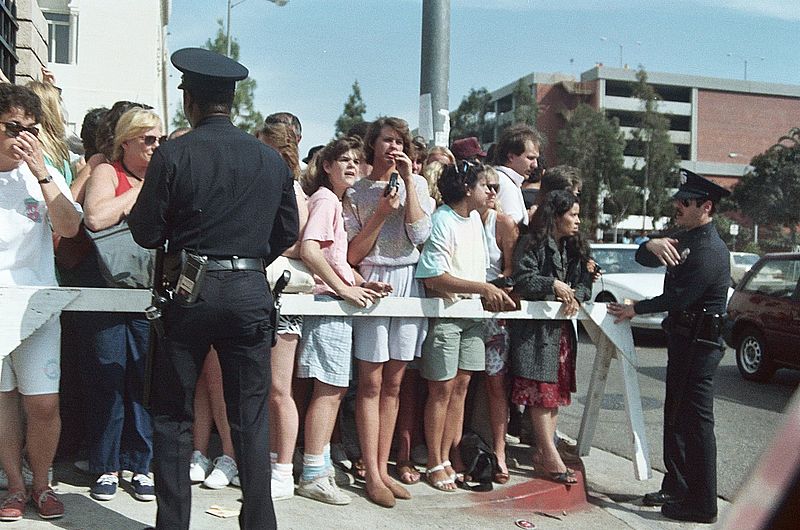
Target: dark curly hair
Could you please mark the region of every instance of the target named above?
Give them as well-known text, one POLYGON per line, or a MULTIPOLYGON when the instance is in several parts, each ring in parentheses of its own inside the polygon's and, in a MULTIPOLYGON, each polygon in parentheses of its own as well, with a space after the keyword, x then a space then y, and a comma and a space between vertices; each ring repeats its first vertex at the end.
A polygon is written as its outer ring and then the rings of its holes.
MULTIPOLYGON (((562 216, 571 210, 573 206, 579 202, 578 198, 571 191, 561 190, 555 190, 547 194, 543 202, 534 213, 529 229, 529 244, 533 246, 539 246, 549 238, 555 238, 556 219, 562 216)), ((579 235, 567 237, 565 242, 568 254, 579 256, 584 263, 589 259, 588 247, 579 235)))
POLYGON ((42 118, 42 106, 39 97, 32 91, 29 88, 8 83, 2 83, 0 86, 0 114, 4 114, 9 112, 14 108, 19 108, 27 115, 33 117, 36 123, 40 123, 42 118))
POLYGON ((466 195, 468 190, 474 187, 482 175, 489 167, 485 165, 471 162, 466 160, 459 160, 453 165, 447 165, 438 180, 437 185, 443 203, 451 205, 463 199, 466 195))
POLYGON ((97 147, 96 138, 97 129, 102 118, 110 109, 104 107, 100 107, 89 110, 84 117, 80 132, 80 137, 82 141, 85 153, 84 156, 86 160, 99 151, 97 147))

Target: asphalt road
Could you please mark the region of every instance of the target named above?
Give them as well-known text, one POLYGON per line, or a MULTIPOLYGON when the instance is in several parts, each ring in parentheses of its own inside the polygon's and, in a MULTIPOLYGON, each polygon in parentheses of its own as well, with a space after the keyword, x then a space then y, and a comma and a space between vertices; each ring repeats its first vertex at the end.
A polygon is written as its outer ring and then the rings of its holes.
MULTIPOLYGON (((715 377, 715 412, 718 453, 718 492, 725 500, 731 500, 784 418, 783 412, 800 383, 800 371, 779 370, 769 383, 763 384, 746 381, 739 375, 733 350, 728 348, 715 377)), ((662 454, 662 433, 664 384, 666 369, 666 346, 662 337, 648 335, 643 337, 637 336, 636 345, 639 361, 639 378, 652 466, 663 472, 662 454)), ((622 456, 630 456, 627 421, 624 406, 621 371, 616 359, 612 364, 606 389, 606 394, 592 445, 622 456)), ((573 405, 560 411, 559 429, 571 437, 577 436, 596 349, 583 333, 579 348, 577 374, 578 391, 573 397, 573 405)))

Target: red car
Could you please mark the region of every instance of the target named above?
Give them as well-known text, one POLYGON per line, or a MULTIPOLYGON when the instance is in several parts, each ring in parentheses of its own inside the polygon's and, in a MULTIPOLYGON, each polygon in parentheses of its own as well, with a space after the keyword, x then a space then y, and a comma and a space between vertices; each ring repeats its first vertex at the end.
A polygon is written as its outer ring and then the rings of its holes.
POLYGON ((800 253, 767 254, 757 262, 737 286, 728 304, 729 325, 726 330, 725 340, 736 352, 737 367, 745 379, 757 381, 768 381, 777 369, 785 367, 800 369, 800 253))

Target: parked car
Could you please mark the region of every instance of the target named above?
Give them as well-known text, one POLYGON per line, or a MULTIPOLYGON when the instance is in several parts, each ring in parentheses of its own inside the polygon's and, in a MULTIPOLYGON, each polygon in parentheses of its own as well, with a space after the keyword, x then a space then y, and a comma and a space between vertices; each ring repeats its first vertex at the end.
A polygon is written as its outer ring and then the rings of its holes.
POLYGON ((744 277, 737 287, 729 301, 727 313, 729 321, 724 334, 725 341, 736 350, 737 365, 742 376, 747 380, 768 381, 778 368, 787 367, 800 369, 800 284, 800 253, 767 254, 761 258, 744 277))
MULTIPOLYGON (((598 302, 623 302, 627 300, 634 302, 660 295, 663 291, 664 276, 666 271, 666 267, 651 268, 640 265, 635 260, 636 252, 639 246, 634 244, 592 244, 591 249, 593 257, 600 266, 603 272, 601 279, 593 283, 592 300, 598 302)), ((638 315, 631 320, 631 326, 635 328, 654 329, 661 329, 661 324, 667 313, 651 313, 653 314, 638 315)))
POLYGON ((741 281, 747 271, 758 261, 759 257, 757 254, 744 252, 731 252, 730 255, 732 284, 735 286, 741 281))

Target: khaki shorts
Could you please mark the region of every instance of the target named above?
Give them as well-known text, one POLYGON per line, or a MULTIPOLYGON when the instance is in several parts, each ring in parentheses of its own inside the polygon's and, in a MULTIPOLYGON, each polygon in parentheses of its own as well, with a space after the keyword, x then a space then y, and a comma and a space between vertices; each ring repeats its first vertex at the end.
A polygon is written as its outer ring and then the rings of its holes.
POLYGON ((2 360, 2 371, 0 375, 0 392, 7 392, 17 389, 21 395, 36 395, 59 394, 60 368, 60 338, 61 330, 59 317, 55 315, 21 343, 18 347, 2 360))
POLYGON ((472 371, 483 371, 485 367, 485 349, 483 339, 484 322, 479 319, 431 319, 427 336, 423 345, 422 366, 422 375, 425 379, 435 381, 446 381, 454 378, 459 370, 472 371))

